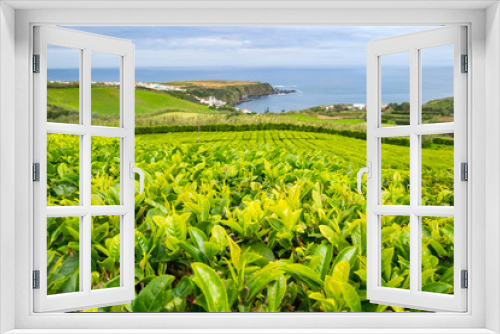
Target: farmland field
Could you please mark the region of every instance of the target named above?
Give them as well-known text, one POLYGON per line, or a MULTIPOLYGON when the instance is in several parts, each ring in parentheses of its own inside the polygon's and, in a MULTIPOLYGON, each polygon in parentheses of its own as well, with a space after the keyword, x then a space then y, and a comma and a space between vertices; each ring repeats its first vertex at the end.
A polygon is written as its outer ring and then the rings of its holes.
MULTIPOLYGON (((173 97, 169 95, 160 93, 155 91, 141 90, 135 91, 135 113, 139 114, 148 113, 153 113, 167 110, 178 111, 197 112, 201 111, 208 112, 209 110, 207 106, 202 105, 173 97)), ((120 93, 119 88, 105 87, 92 88, 92 98, 93 102, 98 102, 93 105, 92 111, 104 115, 109 114, 114 110, 119 109, 120 93)), ((47 97, 48 104, 63 106, 69 109, 78 110, 79 100, 79 88, 48 88, 47 97)))
MULTIPOLYGON (((150 119, 166 113, 175 113, 184 112, 190 114, 214 113, 208 106, 175 97, 161 92, 142 89, 135 90, 135 112, 138 125, 149 125, 150 119), (148 119, 148 123, 144 123, 145 119, 148 119)), ((79 120, 79 89, 70 87, 58 88, 49 87, 47 89, 47 106, 48 112, 47 117, 49 122, 78 124, 79 120)), ((119 112, 120 108, 120 89, 112 86, 99 86, 91 88, 92 100, 92 125, 117 126, 120 124, 119 112)), ((157 121, 151 124, 158 124, 157 121)))
MULTIPOLYGON (((324 133, 289 131, 243 131, 239 132, 181 132, 136 136, 136 165, 146 173, 145 191, 142 195, 136 194, 136 298, 131 304, 87 310, 97 312, 358 312, 409 311, 402 308, 371 304, 366 299, 366 197, 356 192, 356 173, 366 162, 366 141, 324 133)), ((425 217, 422 221, 422 283, 424 291, 453 294, 453 218, 425 217)), ((78 290, 78 225, 71 219, 58 218, 48 220, 48 287, 50 295, 78 290)), ((78 205, 78 136, 48 135, 48 205, 78 205)), ((384 216, 382 220, 382 285, 406 290, 409 286, 409 222, 407 217, 384 216)), ((92 289, 111 288, 119 283, 119 265, 116 250, 119 243, 119 222, 113 217, 95 217, 92 226, 92 289)), ((453 146, 430 142, 422 151, 423 171, 423 201, 431 205, 453 205, 453 146)), ((92 142, 92 204, 116 204, 119 182, 119 144, 106 138, 95 138, 92 142)), ((406 204, 409 199, 409 168, 407 158, 410 147, 402 145, 383 144, 382 197, 386 204, 406 204)))

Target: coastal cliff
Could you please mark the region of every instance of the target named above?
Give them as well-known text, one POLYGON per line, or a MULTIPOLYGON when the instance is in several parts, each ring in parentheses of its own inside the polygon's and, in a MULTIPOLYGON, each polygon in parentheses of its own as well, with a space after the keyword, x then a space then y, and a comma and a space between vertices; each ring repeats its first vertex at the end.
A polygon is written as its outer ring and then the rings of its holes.
POLYGON ((187 93, 203 98, 207 98, 212 96, 220 100, 225 101, 234 105, 251 98, 281 93, 268 84, 269 83, 237 81, 182 81, 180 82, 169 82, 168 85, 172 85, 186 90, 187 93))

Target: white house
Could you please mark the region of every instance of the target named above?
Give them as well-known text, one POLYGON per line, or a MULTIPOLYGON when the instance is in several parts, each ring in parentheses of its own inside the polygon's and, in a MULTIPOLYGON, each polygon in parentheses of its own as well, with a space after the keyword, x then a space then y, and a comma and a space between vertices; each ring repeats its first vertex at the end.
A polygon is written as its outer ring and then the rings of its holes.
POLYGON ((227 104, 225 101, 219 100, 212 96, 208 96, 210 97, 208 99, 200 98, 196 97, 200 103, 206 104, 209 106, 214 106, 217 108, 224 106, 227 104))

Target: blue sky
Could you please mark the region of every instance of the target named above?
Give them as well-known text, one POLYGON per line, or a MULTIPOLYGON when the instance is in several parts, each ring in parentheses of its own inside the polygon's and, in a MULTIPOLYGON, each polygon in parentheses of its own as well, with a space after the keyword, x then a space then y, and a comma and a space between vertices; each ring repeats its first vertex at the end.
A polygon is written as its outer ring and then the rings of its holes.
MULTIPOLYGON (((130 27, 68 27, 74 29, 132 40, 136 46, 136 67, 198 68, 203 67, 297 67, 301 68, 316 67, 364 66, 366 58, 366 45, 370 40, 428 29, 433 27, 326 27, 322 26, 240 27, 223 26, 213 27, 130 27)), ((73 68, 73 62, 67 59, 65 52, 51 52, 49 59, 52 68, 73 68)), ((115 62, 110 63, 103 57, 98 59, 93 58, 93 67, 106 67, 115 66, 115 62)), ((439 65, 438 56, 434 65, 439 65)))

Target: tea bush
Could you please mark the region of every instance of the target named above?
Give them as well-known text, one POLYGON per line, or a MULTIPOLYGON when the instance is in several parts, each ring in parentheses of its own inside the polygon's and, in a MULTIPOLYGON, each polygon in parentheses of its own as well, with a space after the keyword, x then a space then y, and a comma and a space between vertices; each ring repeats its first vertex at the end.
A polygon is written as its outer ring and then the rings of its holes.
MULTIPOLYGON (((358 195, 356 188, 356 173, 366 162, 366 141, 323 133, 284 131, 248 131, 242 132, 169 133, 136 136, 136 163, 146 174, 145 192, 135 196, 135 257, 136 299, 129 304, 85 311, 122 312, 334 312, 409 311, 402 308, 372 304, 366 299, 366 195, 358 195)), ((423 290, 432 292, 453 293, 453 218, 426 217, 422 220, 423 270, 423 290)), ((48 222, 49 294, 78 290, 78 223, 72 219, 50 218, 48 222)), ((48 135, 48 205, 78 205, 78 136, 48 135)), ((406 290, 409 286, 409 221, 403 217, 384 216, 382 220, 382 285, 406 290)), ((92 289, 113 287, 119 285, 119 225, 115 217, 96 217, 92 225, 92 289)), ((107 203, 117 196, 119 146, 105 138, 93 138, 92 181, 93 203, 107 203)), ((431 198, 439 205, 453 205, 453 146, 440 146, 432 150, 423 149, 422 155, 429 164, 425 166, 424 198, 431 198)), ((393 193, 408 194, 409 169, 402 157, 408 154, 408 146, 384 144, 393 167, 382 171, 383 198, 397 198, 393 193)))

